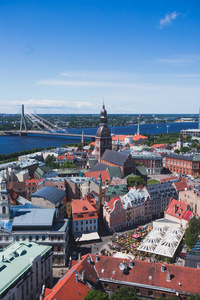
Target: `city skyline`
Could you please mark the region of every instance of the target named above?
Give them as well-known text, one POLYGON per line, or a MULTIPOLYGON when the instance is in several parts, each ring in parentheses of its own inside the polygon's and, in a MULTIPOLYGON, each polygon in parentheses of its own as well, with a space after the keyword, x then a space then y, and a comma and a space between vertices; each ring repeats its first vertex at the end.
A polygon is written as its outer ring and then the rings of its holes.
POLYGON ((0 54, 1 69, 0 73, 1 83, 0 112, 13 113, 20 111, 20 104, 25 104, 26 110, 32 112, 36 109, 38 113, 73 113, 98 114, 101 109, 103 98, 109 113, 149 114, 182 113, 197 113, 199 109, 200 45, 197 35, 200 28, 200 5, 195 1, 188 2, 176 1, 161 2, 157 1, 93 1, 89 0, 81 1, 24 1, 13 0, 13 1, 1 1, 0 8, 0 54))

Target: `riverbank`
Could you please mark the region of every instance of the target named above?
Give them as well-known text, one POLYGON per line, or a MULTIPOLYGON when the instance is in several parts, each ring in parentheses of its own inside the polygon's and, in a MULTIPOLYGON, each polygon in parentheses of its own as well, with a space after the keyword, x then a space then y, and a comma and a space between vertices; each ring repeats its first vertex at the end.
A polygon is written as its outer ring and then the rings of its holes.
MULTIPOLYGON (((60 147, 65 144, 80 143, 81 139, 80 138, 62 137, 50 136, 52 137, 42 137, 38 135, 32 136, 9 136, 1 135, 0 140, 0 154, 7 154, 13 152, 18 152, 24 150, 30 150, 36 148, 46 148, 50 146, 53 147, 60 147)), ((198 127, 196 123, 185 123, 168 123, 167 126, 163 123, 155 124, 140 124, 140 134, 149 134, 149 135, 165 133, 170 132, 179 132, 183 129, 187 129, 189 128, 193 129, 198 127)), ((118 135, 124 134, 126 135, 135 134, 137 130, 137 126, 129 125, 127 126, 110 127, 111 133, 114 134, 120 134, 118 135)), ((97 129, 99 128, 77 128, 67 129, 67 133, 73 133, 82 134, 82 130, 86 135, 96 135, 97 129)))

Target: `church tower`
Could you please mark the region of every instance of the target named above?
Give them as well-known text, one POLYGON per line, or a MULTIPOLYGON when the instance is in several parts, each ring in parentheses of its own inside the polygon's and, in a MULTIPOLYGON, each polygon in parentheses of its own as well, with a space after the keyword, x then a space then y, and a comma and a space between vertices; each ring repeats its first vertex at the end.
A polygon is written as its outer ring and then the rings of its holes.
POLYGON ((0 184, 0 219, 9 219, 10 217, 10 207, 9 190, 7 188, 7 182, 4 176, 0 184))
POLYGON ((100 162, 102 156, 106 149, 112 150, 112 139, 110 130, 107 126, 107 111, 105 110, 105 106, 103 103, 103 105, 100 116, 100 122, 99 127, 96 134, 95 143, 95 155, 96 159, 100 162))
POLYGON ((181 134, 179 134, 179 138, 176 144, 176 149, 181 149, 183 147, 183 143, 181 138, 181 134))

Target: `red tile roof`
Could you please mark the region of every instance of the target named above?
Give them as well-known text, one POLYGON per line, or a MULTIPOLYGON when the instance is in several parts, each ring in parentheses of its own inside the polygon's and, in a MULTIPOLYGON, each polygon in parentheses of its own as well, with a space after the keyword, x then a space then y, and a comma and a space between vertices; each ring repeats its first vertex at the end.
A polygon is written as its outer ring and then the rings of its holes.
MULTIPOLYGON (((111 213, 114 208, 114 206, 115 202, 119 200, 121 203, 121 201, 120 197, 116 197, 112 199, 105 204, 108 206, 104 206, 104 208, 109 212, 107 213, 111 213), (108 211, 110 208, 111 211, 108 211)), ((123 208, 122 202, 121 204, 122 208, 123 208)))
POLYGON ((112 136, 112 141, 117 141, 117 140, 121 141, 125 141, 125 138, 130 135, 114 135, 116 136, 112 136))
POLYGON ((169 204, 166 210, 166 214, 170 215, 179 219, 185 219, 185 216, 188 211, 188 207, 189 205, 187 203, 181 202, 175 199, 172 199, 169 204))
POLYGON ((164 183, 166 183, 164 182, 171 181, 178 180, 178 177, 174 176, 176 177, 171 177, 165 178, 159 181, 164 183))
POLYGON ((141 135, 134 135, 133 138, 133 142, 141 139, 149 139, 145 136, 141 135))
POLYGON ((178 181, 180 182, 175 182, 173 183, 177 191, 182 191, 190 189, 189 188, 186 182, 182 181, 178 181))
POLYGON ((73 159, 73 155, 67 154, 65 155, 59 155, 57 159, 60 160, 66 160, 64 159, 72 161, 73 159))
POLYGON ((100 256, 97 262, 95 255, 85 255, 80 262, 79 262, 71 269, 64 276, 51 290, 46 289, 45 294, 46 295, 45 300, 53 300, 57 299, 62 300, 66 299, 66 294, 68 299, 83 299, 90 288, 87 283, 82 281, 81 276, 83 270, 86 270, 86 278, 93 286, 99 278, 100 283, 111 283, 113 288, 117 289, 117 284, 123 283, 124 286, 144 287, 146 289, 154 290, 171 293, 172 295, 177 292, 181 295, 188 295, 198 293, 200 293, 200 283, 199 279, 200 275, 200 270, 196 268, 188 268, 180 266, 168 264, 165 264, 165 270, 161 272, 161 266, 164 264, 158 263, 152 263, 144 261, 140 261, 134 260, 133 267, 128 269, 128 273, 124 274, 119 267, 121 263, 126 263, 128 267, 131 260, 105 256, 100 256), (167 271, 170 270, 170 281, 167 281, 167 271), (78 273, 78 283, 76 280, 76 270, 78 273))
MULTIPOLYGON (((200 293, 200 280, 199 282, 200 271, 199 269, 189 268, 173 265, 165 265, 166 269, 163 273, 161 270, 162 263, 153 263, 142 261, 134 261, 134 265, 132 269, 130 269, 128 275, 125 275, 119 268, 120 263, 123 263, 124 259, 109 257, 101 256, 99 261, 95 263, 95 267, 99 276, 100 281, 106 280, 110 282, 117 282, 117 281, 137 286, 137 285, 144 285, 146 289, 147 286, 162 289, 168 289, 177 291, 181 292, 182 291, 190 293, 200 293), (167 269, 171 270, 170 271, 171 277, 170 283, 166 280, 167 274, 167 269)), ((129 267, 129 260, 125 260, 126 261, 129 267)))
POLYGON ((52 289, 46 289, 45 292, 45 296, 44 300, 67 300, 65 299, 81 300, 86 296, 88 291, 92 289, 90 288, 95 285, 98 278, 97 274, 92 264, 88 263, 87 258, 87 256, 84 256, 82 260, 72 267, 58 282, 52 289), (86 271, 86 281, 83 281, 81 277, 83 271, 86 271), (76 274, 78 275, 77 278, 77 282, 76 279, 76 274))
POLYGON ((73 222, 74 220, 78 220, 91 219, 98 218, 97 210, 92 203, 91 204, 89 200, 74 199, 73 201, 72 199, 72 204, 73 222), (77 216, 80 214, 81 214, 81 217, 77 216), (90 214, 91 212, 91 216, 90 214))
POLYGON ((96 178, 95 179, 97 180, 99 176, 99 172, 101 174, 102 182, 103 182, 107 181, 105 180, 110 181, 110 176, 108 170, 104 170, 102 171, 85 172, 84 175, 86 177, 96 178))
POLYGON ((150 147, 153 148, 156 149, 154 148, 166 149, 168 145, 169 144, 155 144, 150 147))
POLYGON ((28 179, 26 181, 26 186, 37 186, 38 182, 38 179, 32 178, 28 179))

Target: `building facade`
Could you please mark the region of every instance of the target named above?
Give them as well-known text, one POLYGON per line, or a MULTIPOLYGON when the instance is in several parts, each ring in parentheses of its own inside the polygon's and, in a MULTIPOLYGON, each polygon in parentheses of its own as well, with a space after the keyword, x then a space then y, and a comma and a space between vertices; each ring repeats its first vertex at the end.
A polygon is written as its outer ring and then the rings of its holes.
POLYGON ((169 169, 170 171, 174 173, 187 175, 198 176, 200 175, 200 155, 187 155, 173 154, 169 154, 171 155, 167 155, 165 159, 165 168, 169 169))
POLYGON ((52 254, 50 250, 52 248, 49 246, 39 245, 33 242, 27 242, 14 242, 0 253, 0 299, 5 300, 12 300, 17 299, 24 300, 29 299, 34 300, 38 300, 40 295, 42 291, 43 285, 50 288, 52 285, 52 254))
POLYGON ((169 203, 171 198, 174 197, 172 198, 178 199, 178 195, 176 190, 173 186, 171 182, 168 182, 164 183, 160 183, 153 185, 149 185, 145 187, 148 192, 150 198, 152 202, 152 217, 154 218, 161 217, 164 213, 165 210, 169 203))
POLYGON ((98 232, 98 216, 96 207, 94 203, 86 199, 84 200, 78 199, 74 199, 72 202, 72 233, 75 238, 85 233, 98 232))

